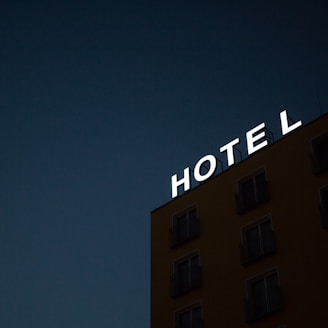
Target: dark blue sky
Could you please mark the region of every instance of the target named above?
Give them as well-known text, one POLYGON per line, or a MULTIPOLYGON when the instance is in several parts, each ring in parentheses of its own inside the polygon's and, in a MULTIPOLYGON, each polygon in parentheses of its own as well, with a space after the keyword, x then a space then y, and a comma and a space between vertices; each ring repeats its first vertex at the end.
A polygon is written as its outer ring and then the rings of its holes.
POLYGON ((181 174, 186 166, 192 166, 207 153, 219 154, 219 147, 239 136, 244 143, 244 133, 263 121, 280 139, 279 112, 285 108, 294 119, 306 123, 327 112, 328 98, 328 33, 327 6, 324 1, 118 1, 58 1, 54 2, 2 0, 0 4, 0 137, 1 156, 0 191, 0 326, 4 328, 23 328, 149 327, 150 301, 150 211, 171 199, 170 178, 173 173, 181 174))

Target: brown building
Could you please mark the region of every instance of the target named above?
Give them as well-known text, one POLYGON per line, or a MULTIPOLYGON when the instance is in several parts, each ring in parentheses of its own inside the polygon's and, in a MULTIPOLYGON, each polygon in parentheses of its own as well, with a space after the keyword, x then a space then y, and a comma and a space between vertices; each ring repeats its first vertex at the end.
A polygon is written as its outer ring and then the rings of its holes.
POLYGON ((271 328, 290 328, 299 327, 328 328, 328 115, 324 115, 255 153, 243 161, 151 212, 151 328, 213 328, 217 327, 232 328, 248 327, 271 328))

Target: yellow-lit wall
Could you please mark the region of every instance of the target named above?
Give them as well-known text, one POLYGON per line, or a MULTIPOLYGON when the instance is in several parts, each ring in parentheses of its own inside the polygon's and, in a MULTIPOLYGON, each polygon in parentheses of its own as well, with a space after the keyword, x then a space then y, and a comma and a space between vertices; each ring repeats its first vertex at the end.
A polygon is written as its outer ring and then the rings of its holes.
POLYGON ((315 176, 312 171, 311 154, 311 139, 328 130, 328 114, 302 127, 273 144, 259 151, 248 158, 190 191, 153 211, 151 217, 151 328, 174 328, 174 312, 194 302, 201 302, 205 327, 266 327, 277 327, 284 324, 288 327, 309 327, 320 328, 328 327, 328 230, 322 227, 319 209, 319 189, 328 185, 328 172, 315 176), (284 304, 284 310, 250 324, 246 323, 244 299, 246 299, 246 280, 271 268, 278 269, 284 304), (266 215, 271 213, 273 228, 276 238, 276 253, 245 266, 240 264, 241 227, 266 215), (270 200, 251 211, 241 215, 237 214, 235 196, 237 192, 237 181, 260 168, 265 168, 269 185, 270 200), (179 297, 172 298, 170 294, 170 278, 173 273, 173 264, 175 260, 197 249, 200 251, 200 262, 202 270, 202 287, 179 297), (174 249, 169 248, 169 232, 174 214, 192 205, 197 205, 200 227, 200 236, 174 249))

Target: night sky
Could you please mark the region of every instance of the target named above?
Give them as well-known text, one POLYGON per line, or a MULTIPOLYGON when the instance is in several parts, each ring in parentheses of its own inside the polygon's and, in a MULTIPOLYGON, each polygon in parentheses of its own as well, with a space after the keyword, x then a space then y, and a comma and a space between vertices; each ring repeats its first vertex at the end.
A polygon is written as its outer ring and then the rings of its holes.
POLYGON ((170 177, 175 173, 182 175, 184 167, 192 167, 204 155, 213 153, 226 164, 226 157, 218 152, 220 147, 235 138, 240 137, 243 152, 246 132, 263 121, 279 140, 281 136, 279 114, 285 107, 295 121, 302 120, 305 125, 328 111, 328 25, 326 1, 188 1, 184 0, 148 1, 28 1, 0 0, 0 144, 1 154, 0 179, 0 328, 62 328, 149 327, 150 305, 150 211, 171 200, 170 177))

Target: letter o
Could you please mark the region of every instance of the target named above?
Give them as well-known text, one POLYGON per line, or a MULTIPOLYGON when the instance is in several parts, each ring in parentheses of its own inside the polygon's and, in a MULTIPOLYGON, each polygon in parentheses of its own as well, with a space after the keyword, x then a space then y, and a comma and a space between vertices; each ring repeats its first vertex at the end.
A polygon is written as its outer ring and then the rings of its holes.
POLYGON ((216 169, 217 162, 215 156, 213 155, 207 155, 203 157, 196 163, 194 170, 194 177, 196 181, 200 182, 204 181, 213 175, 216 169), (200 170, 202 166, 206 161, 208 161, 210 166, 207 173, 204 175, 201 174, 200 170))

